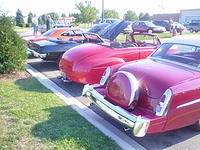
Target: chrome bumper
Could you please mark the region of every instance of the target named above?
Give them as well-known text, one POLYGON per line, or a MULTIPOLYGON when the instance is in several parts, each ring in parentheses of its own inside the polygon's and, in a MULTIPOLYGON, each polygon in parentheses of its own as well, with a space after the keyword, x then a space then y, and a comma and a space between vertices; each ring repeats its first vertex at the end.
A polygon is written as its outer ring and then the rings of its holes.
POLYGON ((145 136, 150 123, 149 119, 145 118, 143 118, 140 116, 138 116, 131 114, 127 111, 118 106, 114 105, 106 100, 102 95, 97 92, 94 88, 97 85, 85 85, 83 91, 82 95, 85 96, 92 101, 101 109, 109 115, 118 121, 124 124, 133 130, 133 135, 137 137, 141 137, 145 136))
POLYGON ((46 54, 41 54, 29 48, 28 49, 28 50, 33 56, 41 58, 44 58, 48 55, 46 54))

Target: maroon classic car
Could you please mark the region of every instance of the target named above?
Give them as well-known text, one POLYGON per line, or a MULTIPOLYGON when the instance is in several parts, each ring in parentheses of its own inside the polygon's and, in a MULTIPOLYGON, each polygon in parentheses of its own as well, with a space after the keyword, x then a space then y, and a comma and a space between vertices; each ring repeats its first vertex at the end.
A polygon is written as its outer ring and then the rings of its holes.
POLYGON ((173 38, 161 45, 151 56, 146 59, 125 63, 127 64, 114 66, 107 68, 101 80, 101 84, 97 85, 86 85, 83 90, 83 95, 85 95, 104 111, 117 120, 132 129, 135 136, 141 137, 151 133, 163 132, 192 125, 195 130, 200 131, 200 36, 191 35, 189 36, 181 36, 173 38))
POLYGON ((157 47, 160 43, 159 39, 156 35, 144 33, 135 33, 130 34, 128 42, 120 42, 106 41, 102 43, 95 44, 93 43, 80 45, 73 48, 64 53, 61 59, 60 64, 60 69, 63 81, 72 81, 85 84, 90 84, 99 83, 100 80, 103 73, 107 67, 112 65, 119 64, 126 62, 145 58, 151 54, 157 47))

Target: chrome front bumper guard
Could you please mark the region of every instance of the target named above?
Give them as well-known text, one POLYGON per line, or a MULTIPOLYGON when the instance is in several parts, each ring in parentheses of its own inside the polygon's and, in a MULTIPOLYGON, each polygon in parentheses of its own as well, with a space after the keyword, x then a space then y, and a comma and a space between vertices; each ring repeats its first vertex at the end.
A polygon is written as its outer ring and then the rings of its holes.
POLYGON ((106 100, 102 95, 97 92, 94 88, 97 85, 85 85, 83 90, 82 95, 85 96, 92 101, 101 109, 109 115, 118 121, 124 124, 133 130, 133 135, 137 137, 141 137, 145 136, 149 126, 150 121, 146 118, 142 118, 141 116, 137 116, 133 114, 131 114, 127 111, 118 106, 114 105, 106 100))
POLYGON ((41 54, 29 48, 28 49, 28 50, 33 56, 41 58, 44 58, 48 55, 46 54, 41 54))

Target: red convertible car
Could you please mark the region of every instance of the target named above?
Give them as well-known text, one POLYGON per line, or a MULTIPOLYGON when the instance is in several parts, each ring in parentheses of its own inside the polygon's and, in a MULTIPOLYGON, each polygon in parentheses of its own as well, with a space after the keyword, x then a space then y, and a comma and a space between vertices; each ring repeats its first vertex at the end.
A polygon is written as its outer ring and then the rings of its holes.
POLYGON ((151 133, 163 132, 192 125, 195 130, 200 131, 200 36, 191 35, 189 36, 181 36, 173 38, 162 44, 149 58, 127 63, 127 64, 109 67, 105 72, 101 80, 101 85, 86 85, 83 90, 83 95, 85 95, 104 111, 117 120, 132 129, 135 136, 141 137, 151 133))
POLYGON ((82 31, 80 29, 76 28, 53 28, 51 29, 39 36, 33 36, 25 37, 24 39, 26 43, 31 42, 29 41, 33 42, 37 41, 46 40, 52 38, 56 38, 64 40, 68 40, 72 38, 76 40, 79 40, 83 38, 82 35, 82 31))
POLYGON ((117 64, 121 64, 125 62, 141 59, 143 59, 150 55, 156 48, 160 44, 160 40, 157 36, 152 34, 138 33, 131 33, 128 42, 105 42, 97 44, 84 44, 75 47, 71 49, 64 53, 61 59, 60 64, 60 69, 63 81, 69 81, 69 80, 80 83, 87 84, 91 84, 98 83, 103 73, 107 67, 113 65, 117 64))

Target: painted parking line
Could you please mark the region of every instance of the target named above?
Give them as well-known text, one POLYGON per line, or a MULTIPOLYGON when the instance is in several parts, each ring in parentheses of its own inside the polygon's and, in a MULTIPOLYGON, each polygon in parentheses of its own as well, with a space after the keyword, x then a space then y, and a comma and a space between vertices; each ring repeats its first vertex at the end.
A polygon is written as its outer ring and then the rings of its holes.
POLYGON ((59 97, 68 105, 69 105, 77 112, 83 117, 87 120, 102 132, 109 137, 115 141, 122 149, 127 150, 146 150, 146 148, 145 148, 132 139, 124 133, 112 125, 107 121, 94 112, 86 106, 84 105, 72 96, 46 77, 46 76, 39 72, 29 64, 26 64, 26 70, 42 84, 47 88, 49 89, 59 97))

